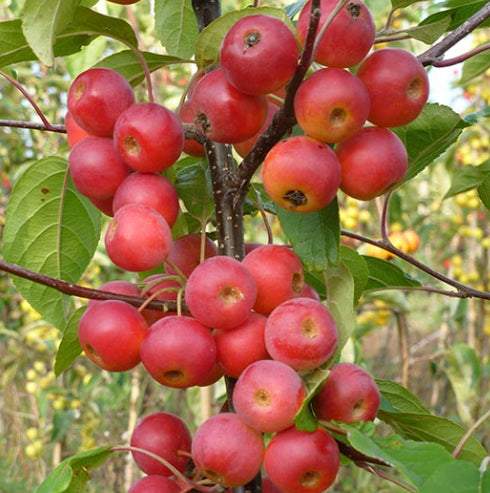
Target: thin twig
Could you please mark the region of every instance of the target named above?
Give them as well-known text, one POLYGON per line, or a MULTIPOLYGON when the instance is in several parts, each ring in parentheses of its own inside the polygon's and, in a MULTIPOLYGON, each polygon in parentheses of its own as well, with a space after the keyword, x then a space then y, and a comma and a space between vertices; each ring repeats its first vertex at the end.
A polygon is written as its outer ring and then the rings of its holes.
POLYGON ((482 425, 486 420, 490 418, 490 410, 489 410, 484 414, 469 428, 460 441, 452 453, 453 457, 457 458, 467 442, 474 433, 478 427, 482 425))
POLYGON ((66 129, 65 125, 51 124, 47 126, 43 123, 38 123, 21 121, 13 120, 0 120, 0 127, 6 127, 17 128, 30 129, 44 131, 49 131, 57 133, 66 133, 66 129))

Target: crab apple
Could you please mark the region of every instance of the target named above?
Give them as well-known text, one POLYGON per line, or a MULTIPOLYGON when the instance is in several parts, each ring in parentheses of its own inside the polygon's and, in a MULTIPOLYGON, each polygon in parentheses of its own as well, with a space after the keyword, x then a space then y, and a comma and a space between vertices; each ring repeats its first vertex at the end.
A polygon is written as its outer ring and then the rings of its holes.
POLYGON ((361 128, 366 121, 369 114, 370 100, 368 92, 360 79, 348 71, 340 68, 324 68, 315 72, 302 82, 295 96, 294 103, 295 116, 301 128, 310 136, 321 141, 329 143, 336 143, 349 137, 361 128))
POLYGON ((134 307, 122 301, 116 300, 107 300, 96 303, 86 310, 80 320, 78 328, 78 335, 81 346, 89 359, 105 370, 115 372, 125 371, 135 367, 140 361, 140 345, 148 329, 147 323, 139 311, 134 307))
POLYGON ((246 255, 242 263, 252 274, 256 281, 258 290, 257 295, 257 299, 253 307, 256 312, 267 315, 275 308, 283 302, 289 299, 294 298, 299 296, 304 284, 304 270, 300 259, 289 247, 282 245, 264 245, 255 248, 246 255))
MULTIPOLYGON (((167 278, 161 274, 154 274, 145 278, 143 282, 146 286, 141 291, 141 296, 151 297, 154 299, 168 301, 176 301, 178 296, 178 291, 183 289, 181 284, 176 280, 167 278)), ((149 325, 151 325, 161 318, 176 314, 175 312, 163 311, 145 308, 142 313, 149 325)))
POLYGON ((109 197, 105 199, 96 199, 88 197, 88 198, 92 204, 104 214, 110 217, 113 217, 113 209, 112 207, 113 197, 109 197))
POLYGON ((290 81, 296 69, 299 55, 297 41, 292 31, 283 21, 275 17, 260 14, 247 16, 240 19, 232 26, 223 39, 220 51, 220 63, 228 81, 240 91, 245 93, 254 95, 267 94, 279 89, 290 81))
POLYGON ((216 362, 216 345, 210 330, 192 317, 182 316, 167 316, 152 324, 141 344, 140 353, 142 363, 150 375, 158 382, 163 385, 174 388, 185 388, 198 385, 207 378, 216 362))
POLYGON ((68 111, 65 116, 65 122, 66 132, 68 144, 71 149, 75 144, 81 140, 86 137, 93 136, 93 135, 89 133, 79 126, 68 111))
POLYGON ((341 172, 342 176, 340 187, 343 192, 350 196, 359 200, 370 200, 385 193, 404 178, 408 165, 408 158, 406 150, 400 138, 390 130, 380 127, 364 127, 348 139, 338 144, 335 150, 341 165, 341 172))
POLYGON ((113 197, 118 187, 127 176, 129 175, 130 171, 113 146, 111 139, 100 137, 86 137, 80 141, 71 149, 68 160, 69 164, 69 169, 75 186, 80 193, 87 197, 99 200, 109 199, 113 197))
POLYGON ((176 162, 182 152, 184 143, 184 132, 182 124, 178 116, 162 105, 147 102, 132 105, 120 115, 115 124, 114 131, 114 144, 124 160, 131 169, 145 173, 161 171, 168 168, 176 162))
POLYGON ((269 126, 271 124, 275 114, 279 111, 280 107, 268 100, 268 109, 266 118, 262 126, 256 134, 250 138, 242 142, 234 143, 234 148, 243 159, 250 151, 253 147, 260 136, 269 126))
MULTIPOLYGON (((188 155, 197 157, 201 157, 205 156, 205 150, 203 145, 193 139, 185 138, 183 150, 188 155)), ((194 124, 194 116, 192 110, 191 104, 189 99, 182 104, 178 113, 183 123, 187 123, 194 124)))
POLYGON ((164 217, 171 228, 174 224, 179 214, 179 200, 176 189, 170 181, 165 177, 157 173, 144 173, 134 172, 125 178, 120 184, 116 191, 113 201, 113 211, 115 212, 124 205, 135 203, 143 204, 156 210, 164 217))
POLYGON ((154 209, 140 204, 129 204, 118 209, 108 226, 105 236, 105 244, 107 253, 113 262, 119 267, 125 270, 138 272, 152 269, 158 267, 166 258, 171 247, 172 237, 171 229, 162 215, 154 209))
POLYGON ((419 115, 428 99, 429 91, 429 80, 426 70, 415 55, 403 49, 397 48, 384 48, 374 52, 361 63, 357 71, 357 75, 367 89, 371 101, 371 105, 368 120, 374 124, 383 127, 395 127, 408 124, 419 115))
POLYGON ((246 484, 252 480, 260 470, 264 453, 264 446, 261 434, 247 425, 234 413, 225 412, 213 416, 202 423, 195 432, 192 443, 192 458, 199 471, 214 482, 227 487, 235 487, 246 484))
MULTIPOLYGON (((191 450, 191 444, 192 440, 190 431, 184 421, 176 415, 165 412, 156 412, 144 416, 136 425, 132 433, 130 441, 131 446, 151 452, 165 460, 179 471, 183 472, 189 460, 187 455, 181 452, 189 453, 191 450)), ((152 475, 170 476, 174 473, 161 462, 154 458, 142 452, 131 451, 133 458, 140 469, 147 474, 152 475)))
POLYGON ((197 84, 190 100, 195 122, 209 139, 219 142, 232 144, 243 141, 251 137, 257 133, 263 124, 267 115, 267 97, 262 95, 248 95, 239 91, 227 81, 223 69, 219 68, 206 74, 197 84))
MULTIPOLYGON (((114 281, 109 281, 101 285, 97 290, 106 291, 112 293, 126 295, 136 297, 141 297, 141 291, 139 287, 135 284, 129 281, 121 280, 112 280, 114 281)), ((90 299, 87 304, 87 309, 103 301, 103 300, 90 299)))
POLYGON ((314 212, 326 207, 335 197, 339 187, 341 175, 340 165, 334 151, 327 145, 317 140, 307 136, 293 136, 276 143, 265 157, 262 170, 262 181, 269 196, 279 205, 285 209, 296 212, 314 212))
POLYGON ((132 89, 128 81, 116 71, 105 68, 91 68, 78 75, 70 86, 67 103, 69 112, 78 125, 91 134, 104 137, 111 137, 116 120, 122 112, 135 103, 135 97, 132 89))
POLYGON ((270 359, 270 357, 265 346, 264 331, 265 329, 266 317, 257 313, 252 312, 250 316, 241 324, 231 330, 214 330, 213 335, 215 340, 217 351, 217 360, 225 375, 234 378, 238 378, 248 365, 256 361, 270 359))
POLYGON ((128 493, 180 493, 181 489, 177 482, 165 476, 159 475, 150 475, 139 479, 132 485, 128 491, 128 493))
POLYGON ((304 284, 300 294, 300 297, 304 297, 313 299, 317 301, 321 301, 321 299, 318 293, 312 286, 308 284, 304 284))
POLYGON ((315 432, 305 432, 292 427, 274 435, 266 448, 264 459, 264 466, 270 481, 284 493, 319 493, 325 491, 335 480, 340 466, 340 455, 337 443, 328 432, 321 428, 317 428, 315 432))
MULTIPOLYGON (((361 0, 351 0, 345 4, 329 25, 319 45, 315 55, 315 61, 325 66, 342 68, 354 66, 363 60, 373 46, 375 38, 375 24, 369 9, 361 0)), ((311 10, 311 0, 309 0, 302 9, 299 16, 297 26, 297 34, 301 44, 304 44, 308 28, 311 10)), ((338 0, 320 0, 321 16, 317 32, 320 32, 327 19, 338 4, 338 0)))
POLYGON ((376 417, 380 404, 380 392, 372 376, 360 366, 352 363, 339 363, 331 367, 329 375, 320 390, 313 399, 312 403, 314 412, 318 418, 327 421, 336 420, 348 423, 353 423, 359 421, 372 421, 376 417))
POLYGON ((195 234, 191 233, 175 239, 173 242, 165 263, 165 269, 167 273, 177 275, 180 271, 184 276, 189 277, 192 272, 201 262, 201 248, 204 249, 204 259, 218 255, 218 249, 216 245, 209 237, 205 236, 204 241, 200 234, 195 234), (205 243, 202 248, 202 240, 205 243))
POLYGON ((253 363, 246 368, 236 382, 233 393, 233 405, 236 413, 246 424, 263 433, 273 433, 281 431, 294 425, 294 419, 306 396, 306 391, 302 379, 291 367, 278 361, 268 360, 261 360, 253 363))
POLYGON ((233 258, 220 255, 208 258, 194 269, 187 281, 185 292, 185 300, 191 314, 203 324, 216 329, 226 330, 231 329, 241 324, 249 317, 257 296, 257 286, 254 278, 248 269, 240 262, 233 258))
POLYGON ((277 307, 269 316, 266 323, 264 336, 267 349, 272 358, 289 365, 296 370, 307 370, 315 368, 326 362, 332 355, 336 347, 338 334, 335 322, 328 308, 321 303, 310 298, 297 298, 286 301, 277 307))

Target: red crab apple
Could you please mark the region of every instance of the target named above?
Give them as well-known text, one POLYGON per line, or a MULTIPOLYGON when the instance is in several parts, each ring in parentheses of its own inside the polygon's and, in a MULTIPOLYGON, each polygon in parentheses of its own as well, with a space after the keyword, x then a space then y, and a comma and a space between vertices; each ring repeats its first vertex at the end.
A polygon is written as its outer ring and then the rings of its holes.
POLYGON ((332 355, 336 347, 338 335, 336 325, 328 308, 321 303, 310 298, 297 298, 286 301, 277 307, 268 317, 265 329, 265 341, 267 349, 272 358, 289 365, 296 370, 307 370, 315 368, 326 362, 332 355))
MULTIPOLYGON (((173 414, 165 412, 155 412, 144 417, 137 423, 132 433, 130 441, 130 445, 153 453, 161 457, 169 463, 179 471, 183 472, 189 460, 186 454, 190 452, 192 439, 189 429, 182 419, 173 414)), ((131 451, 133 458, 140 469, 147 474, 153 475, 170 476, 174 473, 162 463, 146 454, 142 452, 131 451)))
MULTIPOLYGON (((315 61, 323 65, 331 67, 351 67, 362 61, 374 44, 375 36, 375 25, 371 13, 365 4, 359 0, 352 0, 345 4, 328 27, 319 45, 315 55, 315 61)), ((302 9, 299 16, 297 26, 297 34, 301 44, 304 44, 309 23, 311 10, 311 0, 309 0, 302 9)), ((338 4, 338 0, 320 0, 321 16, 317 33, 320 32, 327 19, 338 4)))
POLYGON ((338 68, 325 68, 315 72, 302 82, 295 96, 294 105, 295 114, 299 125, 308 135, 323 142, 334 143, 340 142, 353 134, 363 126, 369 114, 370 104, 369 94, 360 79, 346 70, 338 68))
POLYGON ((264 460, 264 466, 270 481, 284 493, 320 493, 327 489, 334 481, 338 473, 340 462, 339 450, 336 442, 324 429, 318 428, 313 432, 305 432, 292 427, 276 434, 267 445, 264 460))
POLYGON ((68 160, 70 173, 76 188, 83 195, 92 199, 101 200, 112 199, 117 189, 124 179, 129 175, 130 171, 113 146, 111 139, 100 137, 86 137, 80 141, 71 149, 68 160))
MULTIPOLYGON (((183 289, 181 283, 173 279, 169 279, 161 274, 154 274, 147 277, 142 281, 146 284, 141 291, 141 296, 152 297, 152 299, 168 301, 176 301, 178 296, 178 291, 183 289)), ((151 325, 158 320, 167 316, 176 315, 176 312, 150 309, 146 308, 142 313, 149 325, 151 325)))
POLYGON ((236 382, 233 393, 233 405, 237 414, 246 424, 263 433, 273 433, 281 431, 294 425, 294 419, 306 396, 305 386, 299 375, 289 366, 278 361, 268 360, 262 360, 253 363, 246 368, 236 382))
POLYGON ((265 157, 262 170, 262 178, 264 186, 269 196, 278 204, 285 209, 296 212, 314 212, 326 207, 335 197, 340 184, 341 171, 339 162, 333 150, 328 146, 317 140, 307 136, 293 136, 276 143, 265 157))
MULTIPOLYGON (((205 150, 203 145, 193 139, 186 138, 184 142, 184 146, 183 151, 190 156, 201 157, 205 156, 205 150)), ((192 110, 191 104, 189 100, 186 100, 180 108, 179 115, 183 123, 187 123, 194 124, 194 116, 192 110)))
POLYGON ((223 70, 219 68, 208 73, 198 82, 190 99, 195 122, 210 139, 218 142, 231 144, 243 141, 251 137, 257 133, 265 120, 267 113, 267 97, 262 95, 248 95, 239 91, 227 81, 223 70))
POLYGON ((248 269, 240 262, 234 258, 223 256, 215 256, 207 259, 195 268, 187 280, 185 292, 185 300, 191 314, 203 324, 213 328, 225 330, 233 328, 241 324, 249 317, 257 296, 257 286, 254 278, 248 269))
POLYGON ((140 361, 140 345, 148 329, 146 321, 136 308, 122 301, 116 300, 107 300, 96 303, 86 310, 80 320, 78 328, 78 335, 81 346, 89 359, 105 370, 116 372, 125 371, 135 367, 140 361))
POLYGON ((182 124, 178 116, 164 106, 154 103, 139 103, 131 106, 120 115, 115 124, 114 131, 114 144, 124 160, 132 170, 147 173, 161 171, 168 168, 176 162, 182 152, 184 144, 184 133, 182 124))
POLYGON ((361 421, 373 421, 380 407, 380 392, 372 376, 360 366, 350 363, 339 363, 331 367, 329 375, 320 390, 315 396, 312 403, 316 416, 320 419, 328 421, 335 420, 350 423, 361 421))
POLYGON ((289 247, 282 245, 265 245, 254 248, 246 255, 242 263, 252 274, 256 281, 258 290, 257 295, 257 299, 254 305, 254 310, 259 313, 267 315, 280 304, 285 301, 299 296, 304 284, 304 270, 300 259, 289 247))
POLYGON ((171 182, 165 177, 157 173, 144 173, 134 172, 125 178, 118 187, 115 193, 113 201, 113 211, 115 212, 124 205, 135 203, 143 204, 156 210, 164 217, 171 228, 174 224, 179 214, 179 199, 175 188, 171 182))
POLYGON ((213 416, 202 423, 195 432, 192 444, 192 458, 199 471, 214 482, 224 486, 234 487, 246 484, 256 476, 262 464, 264 449, 263 440, 261 434, 247 425, 234 413, 225 412, 213 416))
POLYGON ((173 480, 165 476, 159 475, 150 475, 142 478, 138 480, 132 485, 128 491, 128 493, 178 493, 181 491, 181 487, 173 480))
POLYGON ((223 39, 220 51, 220 63, 228 81, 240 91, 245 93, 254 95, 267 94, 279 89, 289 81, 295 72, 298 60, 298 47, 296 39, 290 28, 281 20, 273 16, 259 14, 243 17, 234 23, 223 39))
MULTIPOLYGON (((101 285, 98 289, 102 291, 106 291, 112 293, 126 295, 136 297, 141 297, 141 291, 139 287, 135 284, 129 281, 121 280, 112 280, 114 281, 109 281, 101 285)), ((93 306, 105 300, 103 300, 90 299, 87 304, 88 309, 93 306)))
POLYGON ((65 116, 65 123, 67 139, 69 147, 72 148, 75 144, 81 140, 86 137, 93 136, 93 135, 87 132, 79 126, 68 111, 65 116))
POLYGON ((117 210, 109 224, 105 237, 105 244, 108 255, 117 266, 125 270, 138 272, 152 269, 158 267, 166 258, 171 247, 172 235, 170 228, 162 215, 154 209, 140 204, 128 204, 117 210))
POLYGON ((338 144, 335 151, 340 162, 342 175, 340 187, 343 192, 352 197, 361 200, 370 200, 385 193, 404 178, 408 165, 408 158, 406 150, 402 142, 398 136, 389 130, 381 127, 365 127, 348 139, 338 144))
POLYGON ((216 346, 210 330, 191 316, 166 316, 151 325, 141 344, 140 352, 141 360, 149 374, 159 383, 174 388, 185 388, 200 384, 208 377, 216 362, 216 346))
POLYGON ((91 198, 89 197, 90 202, 98 209, 103 213, 109 217, 113 217, 113 207, 112 209, 113 196, 105 199, 97 199, 91 198))
POLYGON ((374 52, 363 61, 357 71, 357 75, 367 89, 371 101, 371 105, 368 120, 374 124, 383 127, 395 127, 408 124, 419 115, 428 99, 429 91, 429 80, 425 69, 416 56, 408 51, 398 48, 384 48, 374 52))
POLYGON ((69 112, 78 125, 91 134, 104 137, 112 137, 115 122, 121 113, 135 102, 134 93, 128 81, 116 71, 105 68, 91 68, 79 74, 70 86, 67 103, 69 112))

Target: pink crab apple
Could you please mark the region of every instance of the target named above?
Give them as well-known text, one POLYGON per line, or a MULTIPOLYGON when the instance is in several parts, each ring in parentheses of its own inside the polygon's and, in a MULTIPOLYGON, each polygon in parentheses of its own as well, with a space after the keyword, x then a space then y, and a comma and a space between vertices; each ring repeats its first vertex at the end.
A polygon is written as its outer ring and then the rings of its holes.
POLYGON ((148 329, 146 321, 136 308, 122 301, 116 300, 99 301, 86 310, 80 320, 78 328, 78 335, 81 346, 88 358, 100 367, 108 371, 117 372, 125 371, 133 368, 140 363, 140 345, 148 329))
POLYGON ((305 432, 292 427, 274 435, 266 448, 264 459, 264 466, 270 481, 284 493, 319 493, 325 491, 335 480, 340 466, 340 454, 337 444, 330 434, 322 428, 318 428, 313 432, 305 432))
POLYGON ((93 135, 89 133, 79 126, 68 111, 65 116, 65 123, 67 139, 69 147, 72 148, 77 143, 81 140, 86 137, 93 136, 93 135))
POLYGON ((263 245, 255 248, 246 255, 242 263, 252 274, 256 281, 258 290, 257 295, 257 299, 253 307, 256 312, 267 315, 280 304, 285 301, 299 296, 304 285, 304 270, 300 259, 289 247, 282 245, 263 245))
POLYGON ((341 172, 339 161, 333 150, 327 145, 317 140, 307 136, 295 136, 284 139, 275 144, 265 157, 262 170, 262 180, 265 188, 271 199, 283 208, 291 211, 304 213, 317 211, 327 206, 336 196, 340 184, 341 172))
POLYGON ((164 217, 171 228, 174 224, 179 214, 179 199, 175 188, 169 179, 157 173, 144 173, 134 172, 125 178, 119 185, 115 193, 113 200, 113 211, 115 213, 120 208, 125 205, 135 203, 143 204, 156 210, 164 217))
POLYGON ((370 200, 385 193, 404 178, 408 167, 408 159, 407 152, 400 138, 390 130, 380 127, 364 127, 352 136, 338 145, 335 150, 341 165, 341 179, 340 188, 346 194, 359 200, 370 200))
POLYGON ((220 51, 220 64, 228 81, 240 91, 249 94, 257 95, 270 93, 287 84, 295 72, 298 60, 298 47, 296 39, 290 28, 281 20, 273 16, 259 14, 247 16, 240 19, 231 27, 223 39, 220 51))
MULTIPOLYGON (((146 297, 152 297, 152 299, 167 301, 176 301, 178 296, 178 291, 183 289, 181 283, 174 279, 169 279, 161 274, 153 274, 147 277, 142 281, 145 285, 142 289, 140 295, 146 297)), ((160 319, 172 315, 176 315, 176 312, 157 310, 147 308, 142 311, 142 313, 149 325, 151 325, 160 319)))
POLYGON ((254 478, 261 468, 264 452, 264 446, 261 434, 247 425, 234 413, 224 412, 213 416, 202 423, 195 432, 192 443, 192 458, 199 471, 206 477, 223 486, 234 487, 246 484, 254 478))
POLYGON ((323 142, 336 143, 346 139, 361 128, 368 118, 370 107, 370 98, 367 90, 359 78, 346 70, 338 68, 325 68, 315 72, 302 82, 295 96, 294 103, 294 111, 299 125, 308 135, 323 142))
POLYGON ((177 482, 165 476, 159 475, 150 475, 139 479, 132 485, 128 491, 128 493, 178 493, 182 490, 177 482))
MULTIPOLYGON (((105 291, 112 293, 126 295, 136 297, 141 297, 141 291, 139 287, 135 284, 129 281, 121 280, 112 280, 114 281, 109 281, 99 286, 98 290, 105 291)), ((100 300, 90 299, 87 304, 87 309, 105 300, 100 300)))
POLYGON ((216 362, 216 345, 210 330, 192 317, 175 315, 165 317, 155 322, 149 329, 141 344, 140 351, 141 360, 148 373, 158 382, 163 385, 174 388, 186 388, 200 384, 208 377, 216 362))
MULTIPOLYGON (((187 453, 191 452, 191 444, 192 440, 190 431, 184 421, 176 415, 166 412, 156 412, 147 415, 140 419, 131 434, 130 445, 153 453, 161 457, 179 471, 183 472, 189 460, 187 453)), ((142 452, 131 451, 133 458, 140 469, 147 474, 152 475, 171 476, 175 474, 165 464, 142 452)))
POLYGON ((329 375, 320 390, 315 396, 312 403, 316 416, 320 419, 328 421, 335 420, 350 423, 361 421, 373 421, 379 409, 381 399, 379 390, 372 376, 360 366, 352 363, 339 363, 331 367, 329 375))
POLYGON ((208 258, 194 269, 187 281, 185 292, 185 300, 191 314, 204 325, 217 329, 225 330, 234 328, 244 322, 250 315, 257 296, 257 286, 254 278, 248 269, 240 262, 233 258, 220 255, 208 258))
POLYGON ((79 74, 71 84, 68 94, 68 109, 71 115, 78 125, 91 134, 104 137, 112 137, 114 126, 117 119, 122 112, 135 103, 134 93, 128 81, 116 71, 105 68, 91 68, 79 74))
POLYGON ((368 119, 372 123, 381 127, 395 127, 408 124, 420 114, 428 98, 429 92, 429 80, 426 70, 414 54, 408 51, 398 48, 384 48, 374 52, 361 63, 357 71, 357 75, 367 89, 371 102, 371 106, 368 119))
MULTIPOLYGON (((342 68, 351 67, 361 62, 372 48, 375 38, 375 24, 369 9, 361 0, 352 0, 345 4, 328 27, 319 45, 315 55, 315 61, 325 66, 342 68)), ((299 16, 297 26, 297 35, 302 45, 305 41, 311 12, 311 0, 309 0, 302 9, 299 16)), ((320 0, 321 16, 317 34, 318 34, 333 10, 339 4, 338 0, 320 0)))
POLYGON ((306 396, 306 391, 303 382, 297 372, 287 365, 278 361, 268 360, 262 360, 253 363, 246 368, 236 382, 233 393, 233 405, 237 414, 246 424, 263 433, 273 433, 281 431, 294 425, 294 419, 306 396))
POLYGON ((333 354, 336 347, 338 335, 336 324, 328 308, 320 302, 310 298, 297 298, 286 301, 277 307, 268 317, 265 329, 265 341, 267 350, 273 359, 280 361, 299 371, 313 369, 325 363, 333 354))
POLYGON ((149 103, 138 103, 131 106, 120 115, 115 124, 113 137, 115 146, 123 159, 131 169, 145 173, 162 171, 173 165, 179 157, 183 149, 184 143, 184 131, 181 121, 177 115, 162 105, 149 103))
POLYGON ((190 99, 195 123, 204 133, 209 138, 217 142, 234 144, 245 140, 256 134, 261 127, 267 115, 267 97, 262 95, 250 95, 242 93, 228 82, 222 69, 218 68, 208 73, 197 83, 190 99))
POLYGON ((125 270, 139 272, 156 268, 165 260, 170 250, 172 239, 171 229, 163 216, 154 209, 140 204, 128 204, 117 210, 109 224, 105 237, 105 244, 107 253, 113 262, 119 267, 125 270))

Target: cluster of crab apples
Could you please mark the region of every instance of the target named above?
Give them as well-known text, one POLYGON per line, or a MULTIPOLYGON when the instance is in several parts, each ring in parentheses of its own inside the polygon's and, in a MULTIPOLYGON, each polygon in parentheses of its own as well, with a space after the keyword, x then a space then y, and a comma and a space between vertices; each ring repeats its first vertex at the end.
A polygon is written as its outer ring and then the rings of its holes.
MULTIPOLYGON (((337 442, 323 426, 310 433, 295 428, 295 416, 308 405, 318 420, 349 422, 374 420, 380 404, 380 393, 372 377, 358 365, 336 362, 338 333, 332 314, 305 280, 301 259, 286 245, 248 245, 242 261, 218 254, 216 245, 203 233, 173 238, 171 229, 179 213, 179 199, 172 183, 162 173, 179 159, 180 154, 205 155, 202 144, 185 138, 183 122, 191 123, 206 139, 231 145, 244 157, 282 109, 278 99, 297 71, 300 49, 309 31, 310 1, 301 10, 295 32, 281 19, 264 15, 252 15, 239 19, 222 40, 219 66, 197 76, 181 107, 175 113, 156 103, 136 103, 132 88, 120 74, 105 68, 89 69, 76 78, 69 91, 66 125, 70 147, 69 168, 75 187, 111 218, 105 237, 106 251, 115 264, 126 271, 141 272, 164 266, 164 273, 149 276, 139 284, 116 280, 100 287, 103 291, 175 302, 178 312, 151 310, 118 300, 90 301, 79 323, 79 342, 88 357, 106 371, 127 371, 141 363, 154 380, 167 387, 182 388, 211 385, 224 376, 236 381, 228 409, 200 424, 193 437, 181 418, 161 411, 143 418, 132 434, 133 457, 146 476, 132 487, 130 492, 182 491, 196 486, 204 478, 227 489, 249 483, 262 471, 270 491, 321 493, 334 482, 341 461, 337 442), (310 401, 303 375, 322 367, 329 373, 317 394, 310 401)), ((302 213, 321 210, 333 200, 339 189, 356 199, 369 200, 385 192, 402 180, 409 164, 404 144, 390 128, 408 124, 420 114, 428 98, 428 81, 424 68, 411 53, 391 47, 372 51, 375 36, 374 23, 367 7, 359 0, 346 3, 323 33, 322 29, 338 0, 322 0, 318 40, 313 49, 314 61, 324 66, 305 77, 294 96, 294 112, 301 134, 288 137, 274 145, 263 161, 262 178, 267 193, 281 207, 302 213)))

